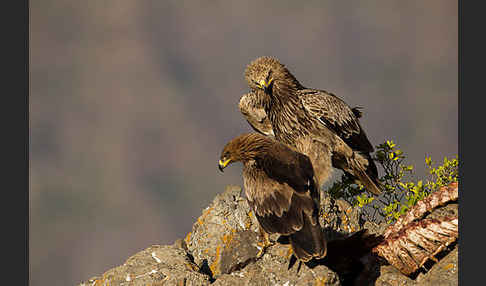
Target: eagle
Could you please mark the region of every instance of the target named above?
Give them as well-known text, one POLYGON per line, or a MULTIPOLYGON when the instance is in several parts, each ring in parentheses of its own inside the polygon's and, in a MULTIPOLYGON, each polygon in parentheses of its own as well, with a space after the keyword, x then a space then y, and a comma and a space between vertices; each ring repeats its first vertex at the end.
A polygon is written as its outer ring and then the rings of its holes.
POLYGON ((320 200, 320 192, 317 184, 312 165, 308 157, 293 150, 284 144, 277 141, 271 137, 256 133, 245 133, 234 138, 227 143, 222 150, 218 166, 221 171, 230 164, 236 162, 243 162, 243 180, 246 197, 264 235, 264 247, 270 245, 268 234, 277 233, 288 238, 295 256, 304 263, 314 258, 319 259, 326 257, 327 247, 325 237, 318 220, 320 200))
MULTIPOLYGON (((255 131, 267 136, 274 136, 273 128, 269 119, 265 111, 263 104, 263 100, 266 96, 262 90, 258 90, 254 91, 253 90, 241 96, 238 107, 241 113, 249 124, 253 129, 255 131)), ((357 106, 351 109, 357 119, 362 117, 362 107, 357 106)), ((313 94, 306 95, 312 97, 313 94)))
POLYGON ((289 70, 274 57, 260 57, 251 62, 245 69, 245 78, 250 88, 261 96, 260 101, 271 124, 274 135, 277 140, 306 155, 310 158, 320 186, 326 182, 332 171, 332 167, 338 168, 342 170, 357 183, 364 186, 367 190, 376 195, 381 193, 381 187, 376 166, 370 154, 374 149, 367 137, 359 121, 361 115, 347 105, 344 101, 333 94, 326 91, 304 87, 289 70))

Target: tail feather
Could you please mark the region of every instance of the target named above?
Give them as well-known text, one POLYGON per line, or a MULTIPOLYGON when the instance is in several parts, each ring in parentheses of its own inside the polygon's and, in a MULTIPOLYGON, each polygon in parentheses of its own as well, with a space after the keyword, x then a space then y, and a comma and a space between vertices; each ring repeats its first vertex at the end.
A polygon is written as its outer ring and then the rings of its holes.
POLYGON ((325 257, 327 253, 327 244, 325 239, 324 234, 319 224, 313 225, 308 217, 304 214, 304 223, 302 229, 294 233, 289 236, 289 240, 292 247, 294 253, 299 260, 306 262, 314 258, 320 259, 325 257))
POLYGON ((381 184, 378 182, 373 181, 367 173, 363 171, 359 170, 356 174, 359 181, 363 184, 365 189, 369 191, 375 195, 380 195, 382 192, 381 188, 381 184))
POLYGON ((382 194, 382 186, 378 178, 378 172, 375 163, 368 152, 362 152, 353 150, 343 140, 337 140, 332 157, 332 166, 342 170, 352 178, 358 181, 357 183, 362 183, 367 190, 376 195, 382 194))
POLYGON ((354 161, 352 165, 353 167, 353 173, 356 178, 364 185, 365 189, 369 191, 375 195, 381 195, 383 187, 381 183, 378 178, 377 168, 373 160, 369 154, 362 154, 367 160, 367 165, 366 167, 359 163, 358 160, 352 160, 354 161))

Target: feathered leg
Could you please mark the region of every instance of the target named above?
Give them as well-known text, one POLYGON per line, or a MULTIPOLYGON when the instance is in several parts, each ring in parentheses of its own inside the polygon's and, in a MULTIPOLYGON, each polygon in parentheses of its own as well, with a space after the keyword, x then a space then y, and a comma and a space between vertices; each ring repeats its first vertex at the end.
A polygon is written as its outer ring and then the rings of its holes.
POLYGON ((265 252, 267 248, 273 245, 269 238, 269 234, 259 225, 259 234, 261 241, 257 242, 257 245, 261 248, 257 254, 257 258, 260 258, 265 252))

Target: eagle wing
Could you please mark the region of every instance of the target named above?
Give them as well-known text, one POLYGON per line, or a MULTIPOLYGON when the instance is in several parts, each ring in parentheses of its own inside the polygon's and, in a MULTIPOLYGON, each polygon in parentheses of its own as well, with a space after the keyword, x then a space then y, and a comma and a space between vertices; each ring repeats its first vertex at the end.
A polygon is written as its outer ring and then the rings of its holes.
POLYGON ((263 105, 260 101, 257 93, 251 92, 246 94, 245 94, 240 98, 239 105, 239 109, 242 114, 245 118, 249 124, 255 131, 267 136, 274 136, 273 128, 269 119, 264 109, 263 105))
POLYGON ((257 218, 264 230, 270 233, 291 234, 302 229, 305 217, 312 222, 313 225, 318 224, 317 215, 319 204, 319 192, 316 185, 311 163, 305 155, 292 151, 288 148, 282 146, 283 144, 276 142, 275 147, 267 153, 265 157, 252 164, 245 166, 243 175, 245 187, 249 203, 254 211, 257 218))
POLYGON ((253 210, 260 225, 268 233, 277 233, 288 236, 295 254, 301 261, 308 261, 314 257, 323 258, 327 252, 327 244, 318 220, 319 210, 319 191, 309 158, 302 154, 296 152, 276 141, 274 147, 260 160, 244 166, 244 184, 250 206, 253 210))
POLYGON ((359 107, 351 108, 342 100, 334 95, 325 91, 310 89, 299 90, 299 98, 306 112, 336 134, 354 150, 366 153, 373 152, 374 149, 360 125, 359 120, 362 114, 359 107))
MULTIPOLYGON (((254 92, 246 93, 240 98, 239 105, 239 110, 252 128, 259 133, 268 136, 274 136, 273 128, 261 101, 261 95, 254 92)), ((302 95, 311 95, 303 101, 304 105, 309 107, 309 112, 315 116, 321 117, 326 111, 318 107, 316 108, 312 107, 319 98, 315 97, 316 92, 309 92, 308 94, 304 92, 302 95)), ((361 107, 355 107, 350 109, 354 118, 350 114, 348 117, 354 120, 362 116, 361 107)), ((330 121, 335 122, 336 120, 331 119, 330 121)), ((349 109, 346 105, 345 108, 349 109)))

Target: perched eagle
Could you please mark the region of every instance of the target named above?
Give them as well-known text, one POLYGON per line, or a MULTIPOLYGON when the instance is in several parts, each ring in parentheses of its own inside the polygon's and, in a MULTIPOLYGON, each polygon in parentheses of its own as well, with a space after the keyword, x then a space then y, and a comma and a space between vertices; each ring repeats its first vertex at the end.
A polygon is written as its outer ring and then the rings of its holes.
POLYGON ((328 179, 333 167, 341 169, 347 174, 362 184, 369 191, 377 195, 381 193, 381 185, 378 179, 378 171, 370 155, 374 150, 359 122, 359 115, 342 100, 332 94, 322 90, 306 88, 291 74, 287 68, 276 59, 271 57, 260 57, 249 64, 245 71, 245 78, 251 89, 264 95, 260 100, 271 123, 275 138, 309 157, 313 165, 320 186, 328 179))
POLYGON ((255 133, 245 133, 229 141, 222 151, 218 166, 221 171, 231 163, 241 161, 243 165, 243 177, 245 193, 250 206, 256 217, 260 226, 267 234, 266 238, 268 241, 268 234, 275 233, 288 236, 293 251, 296 257, 305 263, 313 258, 324 258, 327 251, 325 238, 318 219, 320 200, 320 192, 315 180, 312 164, 307 156, 292 150, 288 147, 270 137, 255 133))
MULTIPOLYGON (((239 109, 242 114, 245 118, 249 124, 255 131, 268 136, 274 136, 273 128, 269 119, 266 113, 263 105, 263 101, 266 95, 265 95, 263 90, 256 90, 245 94, 240 98, 239 105, 239 109)), ((355 107, 351 109, 357 119, 362 117, 361 107, 355 107)), ((311 97, 315 94, 309 94, 305 96, 309 96, 311 97)))

